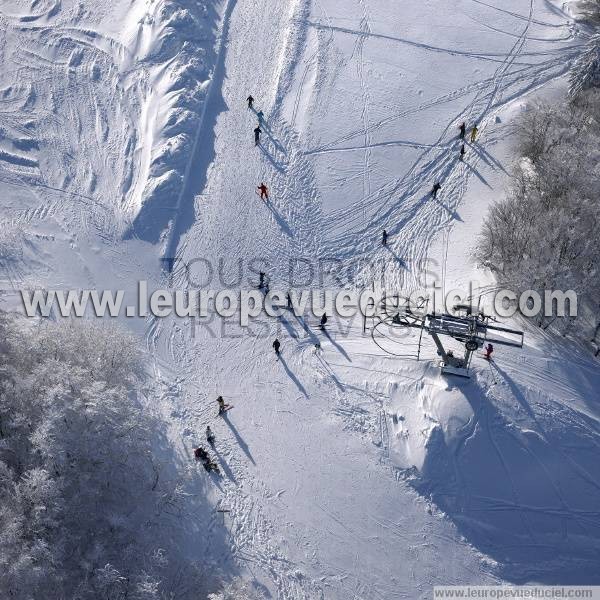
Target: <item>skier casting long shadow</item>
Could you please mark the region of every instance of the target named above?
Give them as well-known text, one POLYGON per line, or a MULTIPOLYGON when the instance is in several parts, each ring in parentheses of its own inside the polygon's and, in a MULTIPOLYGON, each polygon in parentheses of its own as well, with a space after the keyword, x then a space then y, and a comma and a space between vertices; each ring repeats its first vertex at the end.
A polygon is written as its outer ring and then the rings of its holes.
POLYGON ((301 315, 297 315, 294 311, 293 313, 295 317, 304 330, 311 341, 312 344, 315 344, 319 342, 318 338, 312 331, 306 322, 305 318, 301 315))
POLYGON ((272 202, 265 202, 265 204, 272 213, 277 223, 285 234, 291 237, 293 232, 292 231, 288 224, 281 215, 281 214, 275 207, 272 202))
POLYGON ((246 455, 253 465, 256 465, 252 455, 249 450, 249 448, 247 444, 240 435, 238 431, 229 419, 227 414, 225 414, 223 419, 225 423, 229 426, 238 444, 243 451, 246 455))
POLYGON ((393 250, 391 246, 386 246, 386 250, 391 254, 401 267, 407 270, 408 270, 408 267, 405 261, 393 250))
POLYGON ((259 145, 260 149, 263 153, 266 158, 277 171, 281 173, 284 172, 284 168, 283 164, 277 161, 267 150, 264 146, 265 145, 259 145))
POLYGON ((327 329, 323 328, 323 332, 325 335, 329 340, 334 347, 345 357, 347 361, 352 362, 351 358, 349 356, 343 347, 332 338, 327 329))
POLYGON ((277 150, 286 155, 287 155, 287 151, 283 145, 278 139, 274 137, 272 130, 267 127, 266 128, 263 123, 263 128, 264 132, 269 138, 277 150))
POLYGON ((303 395, 308 398, 308 393, 302 384, 296 376, 291 370, 288 366, 284 358, 280 354, 279 358, 287 374, 290 378, 295 384, 303 395))
POLYGON ((219 461, 220 467, 223 472, 233 483, 238 483, 231 469, 227 463, 224 458, 219 452, 217 448, 213 448, 215 455, 219 461))

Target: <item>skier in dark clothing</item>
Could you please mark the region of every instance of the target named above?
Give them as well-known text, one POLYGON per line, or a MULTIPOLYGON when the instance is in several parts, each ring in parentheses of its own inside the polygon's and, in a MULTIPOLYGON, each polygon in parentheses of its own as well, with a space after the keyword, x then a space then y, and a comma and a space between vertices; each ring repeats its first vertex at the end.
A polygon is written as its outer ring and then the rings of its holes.
POLYGON ((194 450, 194 455, 196 459, 196 460, 200 460, 205 461, 209 459, 209 456, 206 450, 202 447, 199 447, 194 450))
POLYGON ((212 446, 214 446, 215 438, 214 434, 209 425, 206 428, 206 438, 208 443, 212 446))
POLYGON ((466 132, 466 124, 464 121, 460 126, 459 128, 460 132, 460 138, 461 140, 465 138, 466 132))
POLYGON ((280 347, 281 345, 278 339, 274 339, 276 340, 273 343, 273 347, 277 356, 279 356, 280 352, 280 347))
POLYGON ((436 197, 437 199, 437 195, 439 191, 441 188, 441 184, 438 182, 436 182, 433 187, 432 190, 431 194, 435 200, 436 197))
POLYGON ((491 356, 494 350, 494 348, 492 344, 490 343, 488 343, 484 354, 484 358, 488 360, 491 360, 491 356))
POLYGON ((383 246, 387 246, 388 234, 386 230, 384 228, 382 236, 382 244, 383 246))
POLYGON ((248 98, 247 97, 248 107, 250 109, 254 108, 253 107, 254 98, 253 98, 250 94, 248 98))
POLYGON ((324 328, 326 324, 328 319, 326 314, 324 313, 321 318, 320 323, 321 329, 323 329, 324 328))
POLYGON ((265 287, 265 274, 264 272, 260 272, 259 275, 259 289, 261 289, 265 287))
POLYGON ((290 293, 288 291, 287 296, 287 308, 291 310, 292 308, 292 301, 290 293))
POLYGON ((260 198, 268 200, 269 198, 268 189, 266 185, 262 182, 261 183, 257 188, 260 192, 260 198))
POLYGON ((207 472, 213 471, 219 475, 220 475, 220 471, 218 465, 214 462, 209 459, 210 460, 204 461, 203 460, 203 465, 206 471, 209 471, 207 472))
POLYGON ((466 144, 462 144, 460 152, 460 156, 459 159, 460 161, 464 161, 464 157, 466 152, 465 145, 466 144))
POLYGON ((194 450, 195 459, 201 461, 206 471, 213 471, 220 475, 220 473, 218 466, 214 461, 212 461, 208 453, 204 448, 200 446, 194 450))
POLYGON ((262 131, 259 125, 254 129, 255 141, 255 145, 259 145, 260 141, 260 135, 262 132, 262 131))

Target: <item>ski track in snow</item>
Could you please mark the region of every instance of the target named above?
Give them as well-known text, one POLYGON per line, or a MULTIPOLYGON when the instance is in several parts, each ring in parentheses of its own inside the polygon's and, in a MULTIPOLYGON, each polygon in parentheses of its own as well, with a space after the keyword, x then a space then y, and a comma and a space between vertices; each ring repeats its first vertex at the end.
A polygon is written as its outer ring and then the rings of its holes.
MULTIPOLYGON (((414 264, 425 257, 432 238, 451 222, 466 190, 469 176, 464 165, 455 165, 454 157, 447 157, 454 142, 448 139, 461 121, 478 118, 481 136, 491 114, 521 95, 560 75, 566 70, 564 57, 551 56, 539 65, 520 62, 533 19, 534 4, 532 0, 522 31, 491 77, 417 107, 416 112, 472 94, 474 98, 448 125, 435 142, 427 145, 414 144, 424 150, 405 176, 372 193, 371 187, 373 132, 406 114, 396 115, 374 123, 369 114, 369 90, 364 78, 364 43, 371 33, 365 3, 359 3, 364 13, 349 61, 354 61, 363 99, 360 114, 361 129, 327 146, 301 152, 291 147, 300 141, 280 119, 276 103, 268 121, 265 147, 261 147, 265 164, 273 170, 267 179, 261 174, 255 177, 256 182, 268 179, 272 184, 271 223, 279 229, 279 258, 271 262, 272 235, 257 234, 255 209, 237 208, 239 229, 251 232, 232 244, 233 262, 251 247, 255 256, 267 257, 270 278, 277 281, 283 274, 277 270, 285 257, 304 256, 319 252, 353 260, 357 254, 372 252, 373 233, 398 216, 401 220, 396 228, 411 251, 405 261, 414 264), (307 210, 320 211, 315 203, 314 176, 308 159, 314 155, 337 151, 338 144, 351 141, 356 136, 363 137, 363 143, 342 151, 361 151, 364 155, 362 170, 363 197, 340 213, 329 213, 327 221, 313 219, 321 230, 322 245, 315 239, 313 225, 306 226, 307 210), (436 178, 444 178, 445 212, 439 210, 439 203, 418 196, 408 208, 394 199, 414 196, 436 178), (300 179, 305 183, 299 196, 290 192, 289 182, 300 179), (301 220, 297 218, 298 200, 309 189, 301 220), (286 206, 287 214, 279 214, 279 206, 286 206)), ((388 445, 387 419, 382 398, 355 386, 351 401, 344 397, 352 386, 346 387, 325 360, 309 361, 329 392, 306 392, 312 382, 301 380, 301 374, 307 375, 306 369, 294 369, 305 363, 306 353, 311 354, 309 341, 319 335, 310 331, 300 350, 293 350, 292 364, 284 366, 294 384, 293 406, 311 397, 334 396, 336 400, 333 412, 345 422, 350 430, 368 434, 378 428, 381 448, 384 452, 388 445), (371 397, 369 408, 360 408, 366 394, 371 397)), ((267 483, 248 483, 255 477, 254 458, 237 430, 231 447, 226 441, 231 479, 244 482, 244 492, 238 488, 225 492, 225 501, 235 506, 240 497, 244 499, 242 515, 234 509, 233 528, 243 540, 248 533, 246 526, 248 512, 252 514, 272 498, 285 498, 286 492, 270 490, 267 483), (234 459, 236 444, 242 447, 242 462, 234 459)), ((290 564, 279 548, 257 545, 254 538, 252 549, 242 549, 245 559, 273 572, 279 597, 315 597, 326 592, 330 582, 323 586, 290 572, 290 564), (272 552, 275 552, 277 569, 273 565, 272 552)), ((240 381, 257 380, 260 373, 269 368, 268 351, 273 334, 265 343, 255 339, 230 341, 226 350, 221 342, 211 353, 219 357, 219 362, 229 363, 229 356, 244 353, 247 359, 237 363, 236 374, 240 381)), ((182 258, 206 255, 210 246, 206 241, 192 250, 192 244, 208 234, 214 236, 228 225, 216 225, 214 215, 205 215, 201 207, 198 214, 198 233, 190 233, 181 252, 182 258)), ((291 113, 291 122, 295 123, 299 116, 311 70, 320 68, 320 53, 331 50, 332 35, 322 40, 319 48, 308 57, 302 70, 291 113)), ((400 589, 379 590, 363 585, 358 577, 351 588, 342 585, 343 593, 359 597, 404 597, 400 589)), ((301 422, 312 421, 306 407, 299 411, 287 408, 280 382, 271 381, 272 390, 270 402, 276 402, 278 414, 289 413, 301 422)), ((512 465, 504 460, 501 447, 495 439, 488 412, 481 410, 489 437, 510 482, 512 465)), ((217 154, 216 165, 235 165, 238 177, 243 159, 229 146, 217 154)), ((296 338, 306 334, 306 326, 287 316, 282 319, 284 329, 296 338)), ((351 539, 358 540, 358 533, 321 505, 316 506, 333 522, 343 528, 351 539)), ((253 523, 254 536, 262 537, 262 532, 275 526, 261 513, 261 518, 253 523)), ((217 365, 209 362, 212 381, 227 381, 227 377, 217 365)), ((494 164, 479 144, 476 151, 482 156, 471 161, 471 168, 476 169, 479 161, 494 164)), ((518 489, 518 484, 513 483, 513 505, 527 511, 518 489)), ((250 89, 255 96, 256 82, 231 86, 239 97, 238 89, 250 89)), ((201 390, 204 384, 191 384, 189 369, 180 377, 188 382, 188 389, 201 390)), ((228 128, 234 131, 250 129, 244 118, 228 128)), ((216 190, 203 193, 202 201, 220 197, 216 190)), ((235 405, 245 396, 238 387, 232 400, 235 405)), ((196 359, 193 372, 208 367, 205 358, 199 365, 196 359)), ((232 421, 242 413, 239 403, 229 417, 232 421)), ((521 518, 534 537, 527 515, 523 512, 521 518)), ((210 419, 212 408, 202 413, 202 420, 210 419)), ((268 421, 268 415, 263 412, 257 422, 268 421)), ((297 469, 302 467, 291 457, 287 458, 297 469)), ((335 339, 331 338, 324 343, 336 347, 335 339)), ((317 90, 320 85, 318 73, 314 85, 317 90)), ((246 178, 248 187, 253 184, 252 176, 246 178)), ((302 545, 312 546, 310 540, 304 539, 302 545)), ((329 26, 330 31, 345 31, 329 26)), ((568 514, 573 514, 563 501, 568 514)), ((571 48, 569 57, 576 55, 571 48)), ((221 199, 230 195, 222 192, 221 199)), ((276 528, 286 527, 280 522, 276 528)), ((329 22, 331 17, 323 12, 329 22)))
MULTIPOLYGON (((575 48, 558 57, 552 57, 542 63, 519 69, 513 74, 511 69, 523 52, 533 19, 535 1, 531 0, 525 26, 494 74, 486 81, 473 84, 412 109, 410 113, 418 113, 439 103, 458 99, 476 90, 475 98, 462 112, 454 117, 435 142, 425 147, 422 153, 402 178, 381 187, 372 194, 364 195, 357 201, 330 215, 326 225, 328 237, 326 248, 330 254, 348 261, 350 270, 358 256, 372 254, 378 237, 372 233, 387 228, 392 235, 399 234, 402 240, 402 262, 411 265, 419 265, 424 258, 432 239, 455 219, 459 218, 457 209, 467 188, 468 180, 478 173, 478 165, 486 159, 485 150, 479 142, 484 134, 486 123, 492 110, 496 111, 507 103, 563 74, 576 54, 575 48), (468 166, 457 161, 458 151, 455 132, 462 121, 479 123, 478 143, 471 149, 478 155, 470 161, 468 166), (435 201, 427 194, 436 180, 443 183, 443 201, 435 201)), ((357 131, 345 135, 330 144, 310 150, 309 154, 336 152, 336 146, 360 135, 357 131)), ((387 277, 386 283, 391 289, 403 287, 409 291, 418 285, 414 280, 411 286, 404 282, 387 277)), ((370 129, 378 129, 401 117, 410 118, 407 112, 380 120, 370 129)), ((368 149, 366 144, 352 148, 357 150, 368 149)), ((374 277, 372 270, 365 277, 374 277)), ((409 141, 397 143, 410 145, 409 141)))
MULTIPOLYGON (((197 287, 182 264, 201 258, 226 259, 233 280, 238 261, 262 260, 273 286, 288 283, 290 262, 299 257, 339 259, 344 277, 390 289, 418 287, 416 266, 429 257, 435 240, 442 240, 441 278, 444 290, 454 284, 447 268, 452 236, 471 186, 505 170, 494 152, 506 130, 494 126, 496 116, 527 95, 564 75, 578 52, 577 30, 537 0, 501 4, 472 0, 457 2, 454 17, 465 34, 447 33, 444 23, 433 22, 435 36, 413 28, 444 3, 410 1, 402 14, 382 0, 350 0, 343 10, 333 0, 231 0, 223 6, 208 91, 194 107, 186 134, 192 146, 170 163, 166 148, 179 134, 156 129, 168 110, 182 108, 168 90, 174 57, 163 49, 163 3, 114 7, 128 15, 121 32, 97 25, 104 17, 74 2, 46 0, 29 7, 15 0, 0 10, 0 26, 9 33, 0 43, 0 55, 10 67, 0 78, 0 186, 7 191, 0 207, 7 233, 0 247, 1 278, 10 285, 125 286, 138 277, 179 288, 197 287), (172 220, 160 248, 141 243, 132 224, 144 209, 154 225, 172 220), (432 85, 425 98, 411 86, 411 64, 431 68, 412 83, 424 86, 455 64, 462 83, 432 85), (174 204, 147 190, 165 171, 181 175, 174 204), (468 162, 458 163, 457 126, 479 122, 479 139, 468 147, 468 162), (257 115, 244 105, 249 92, 266 115, 261 145, 256 149, 251 138, 257 115), (158 266, 164 248, 178 259, 168 277, 158 266), (397 91, 384 98, 387 68, 398 70, 397 91), (473 22, 491 47, 463 40, 473 22), (272 199, 264 204, 252 192, 262 180, 268 183, 272 199), (391 258, 379 246, 383 228, 389 231, 391 258), (428 195, 434 180, 443 182, 437 201, 428 195), (402 65, 389 61, 405 51, 402 65), (355 272, 361 259, 372 263, 355 272)), ((207 489, 215 506, 229 510, 226 519, 234 559, 250 578, 279 599, 429 598, 433 584, 495 583, 500 578, 516 581, 591 570, 600 537, 600 513, 592 506, 600 491, 593 460, 600 446, 597 409, 581 400, 594 398, 598 377, 587 358, 572 354, 580 379, 570 379, 559 362, 560 350, 546 340, 547 357, 536 347, 504 354, 502 363, 477 368, 475 381, 461 391, 463 407, 446 423, 442 391, 450 393, 431 366, 391 357, 364 338, 359 323, 347 328, 332 320, 324 333, 313 320, 286 315, 276 320, 259 319, 248 332, 231 322, 149 319, 133 327, 143 328, 170 435, 186 461, 209 423, 217 435, 215 453, 224 477, 211 479, 191 466, 187 475, 207 489), (415 476, 415 463, 398 465, 399 448, 417 457, 420 442, 429 439, 422 478, 415 476), (234 407, 225 418, 216 418, 216 397, 221 393, 234 407), (531 468, 546 496, 530 488, 520 462, 531 468), (283 341, 283 356, 276 362, 270 345, 276 335, 283 341), (574 496, 570 486, 589 493, 589 506, 574 496), (529 561, 520 550, 539 553, 540 561, 529 561), (478 473, 477 454, 488 460, 478 473)), ((245 273, 242 288, 256 287, 257 273, 245 273)), ((407 358, 417 345, 413 337, 401 349, 407 358)), ((201 560, 214 559, 203 544, 201 560)), ((207 536, 215 526, 214 514, 206 525, 207 536)))

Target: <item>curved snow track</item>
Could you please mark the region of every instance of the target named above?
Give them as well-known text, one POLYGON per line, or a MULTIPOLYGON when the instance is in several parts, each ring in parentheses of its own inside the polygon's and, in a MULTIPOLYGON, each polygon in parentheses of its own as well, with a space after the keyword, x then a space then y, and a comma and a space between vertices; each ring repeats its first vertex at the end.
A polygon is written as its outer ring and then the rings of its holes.
MULTIPOLYGON (((529 93, 561 79, 576 55, 582 34, 558 7, 539 0, 478 1, 282 0, 116 2, 110 9, 87 1, 9 2, 0 9, 0 24, 8 33, 0 42, 0 55, 7 67, 0 75, 0 174, 2 221, 7 231, 0 246, 0 264, 10 285, 127 288, 145 278, 155 287, 254 289, 263 270, 274 288, 322 277, 408 291, 419 286, 422 263, 438 256, 444 289, 458 277, 451 258, 467 263, 468 243, 455 235, 476 236, 486 198, 500 195, 509 160, 508 123, 529 93), (466 162, 458 162, 458 125, 479 123, 477 143, 467 145, 466 162), (244 102, 250 92, 265 115, 261 145, 255 148, 252 133, 258 117, 244 102), (270 187, 271 201, 262 202, 254 190, 263 181, 270 187), (176 259, 169 274, 159 266, 163 256, 176 259), (428 195, 435 180, 443 185, 437 201, 428 195), (390 235, 388 248, 379 245, 384 227, 390 235)), ((571 351, 572 377, 561 363, 561 347, 536 334, 523 353, 505 352, 495 371, 477 362, 471 387, 447 384, 430 364, 411 361, 418 339, 385 339, 386 353, 362 333, 362 324, 331 321, 323 332, 315 320, 286 314, 278 319, 259 318, 245 330, 233 319, 137 319, 129 325, 145 332, 169 437, 180 447, 186 489, 209 494, 216 513, 198 516, 189 553, 233 576, 240 570, 262 595, 283 600, 429 598, 432 585, 544 580, 592 573, 600 535, 598 469, 591 458, 600 446, 597 406, 591 401, 598 386, 597 368, 571 351), (190 458, 210 423, 223 478, 209 478, 190 458), (232 554, 210 546, 225 524, 232 554), (216 417, 218 394, 235 406, 224 419, 216 417), (531 487, 522 464, 534 473, 542 492, 531 487), (281 361, 273 357, 273 338, 283 341, 281 361)), ((435 356, 427 341, 423 353, 435 356)))
MULTIPOLYGON (((196 220, 180 245, 177 256, 182 264, 207 259, 226 273, 202 284, 219 288, 231 282, 248 289, 256 286, 258 269, 266 271, 272 286, 288 285, 290 264, 326 258, 339 260, 339 276, 369 283, 380 274, 387 287, 418 285, 417 265, 426 258, 433 240, 443 231, 448 254, 448 229, 456 221, 471 178, 484 179, 483 172, 502 173, 505 168, 489 151, 499 141, 497 128, 489 127, 496 115, 520 97, 563 75, 577 52, 573 31, 566 23, 566 36, 545 35, 549 24, 538 18, 534 0, 524 14, 506 13, 497 45, 506 45, 506 51, 445 50, 438 44, 402 42, 425 56, 440 56, 463 64, 484 63, 474 80, 431 95, 410 106, 389 109, 376 100, 379 79, 372 79, 380 55, 373 44, 394 44, 393 35, 379 35, 381 3, 357 0, 350 9, 357 27, 340 26, 332 3, 270 3, 266 6, 238 0, 229 25, 221 93, 226 110, 216 118, 215 154, 207 180, 195 199, 196 220), (468 163, 458 163, 456 134, 461 121, 479 122, 478 143, 469 146, 468 163), (243 105, 248 92, 267 116, 261 146, 253 148, 251 132, 257 117, 243 105), (377 247, 383 227, 390 232, 398 261, 389 261, 377 247), (398 147, 411 158, 394 173, 383 154, 398 147), (335 90, 356 80, 356 101, 341 101, 335 90), (270 186, 271 202, 263 204, 252 191, 263 180, 270 186), (412 137, 397 135, 394 129, 415 119, 419 127, 412 137), (443 181, 443 191, 437 203, 427 193, 436 180, 443 181), (422 127, 423 115, 436 121, 430 132, 422 127), (351 184, 360 191, 340 200, 351 184), (370 264, 357 272, 356 261, 363 258, 370 264), (346 169, 337 187, 333 173, 346 169)), ((220 505, 230 509, 230 527, 238 558, 260 584, 276 591, 278 598, 412 598, 418 588, 425 597, 434 582, 494 581, 494 575, 445 520, 440 520, 395 472, 389 454, 394 434, 389 431, 386 400, 396 380, 426 383, 432 374, 409 367, 398 372, 388 356, 366 352, 356 328, 324 335, 313 322, 286 315, 277 321, 259 320, 247 332, 231 321, 189 325, 167 320, 154 326, 152 349, 179 367, 176 371, 185 408, 181 426, 185 445, 197 443, 207 422, 217 431, 217 450, 226 475, 215 491, 220 505), (214 397, 222 393, 235 407, 224 420, 215 419, 214 397), (283 360, 275 362, 270 345, 275 336, 283 340, 283 360), (315 353, 314 342, 321 342, 325 354, 315 353)), ((506 444, 496 442, 489 424, 489 410, 476 408, 466 439, 479 439, 477 422, 484 426, 514 489, 513 504, 526 508, 510 471, 516 467, 503 457, 506 444)), ((173 272, 173 285, 191 285, 184 268, 173 272)), ((457 453, 454 466, 457 478, 469 478, 457 453)), ((491 552, 473 533, 471 541, 491 552)), ((407 9, 418 15, 418 4, 407 9)))

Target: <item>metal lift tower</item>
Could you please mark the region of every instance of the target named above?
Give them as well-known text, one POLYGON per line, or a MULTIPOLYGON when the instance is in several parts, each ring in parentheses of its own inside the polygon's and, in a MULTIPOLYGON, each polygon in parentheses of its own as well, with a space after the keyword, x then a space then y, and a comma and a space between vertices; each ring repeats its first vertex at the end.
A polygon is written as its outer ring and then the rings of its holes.
POLYGON ((384 319, 374 328, 373 334, 378 326, 384 324, 392 326, 417 328, 421 328, 417 358, 420 358, 423 331, 429 334, 437 347, 438 354, 441 358, 440 365, 442 373, 466 377, 470 377, 469 370, 473 354, 488 343, 513 347, 522 348, 524 339, 524 332, 499 326, 491 323, 493 319, 482 311, 469 305, 458 305, 454 307, 453 314, 445 314, 429 313, 424 316, 415 314, 406 306, 389 319, 384 319), (463 356, 455 356, 453 350, 447 350, 442 341, 442 337, 450 337, 464 345, 465 351, 463 356))

